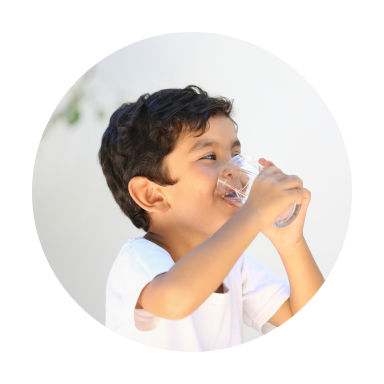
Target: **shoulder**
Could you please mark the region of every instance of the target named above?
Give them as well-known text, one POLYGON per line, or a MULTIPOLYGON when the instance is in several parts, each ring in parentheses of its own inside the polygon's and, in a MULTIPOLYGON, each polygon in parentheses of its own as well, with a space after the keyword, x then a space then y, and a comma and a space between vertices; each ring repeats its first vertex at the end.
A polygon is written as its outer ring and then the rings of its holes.
POLYGON ((130 239, 123 245, 116 258, 110 270, 108 280, 124 280, 138 274, 151 275, 159 270, 164 270, 164 268, 171 268, 174 263, 168 252, 159 246, 141 237, 138 237, 130 239))
POLYGON ((119 252, 116 261, 127 262, 135 262, 144 264, 149 261, 153 262, 158 259, 169 259, 173 261, 171 257, 167 251, 156 244, 142 237, 130 238, 127 243, 125 243, 119 252))

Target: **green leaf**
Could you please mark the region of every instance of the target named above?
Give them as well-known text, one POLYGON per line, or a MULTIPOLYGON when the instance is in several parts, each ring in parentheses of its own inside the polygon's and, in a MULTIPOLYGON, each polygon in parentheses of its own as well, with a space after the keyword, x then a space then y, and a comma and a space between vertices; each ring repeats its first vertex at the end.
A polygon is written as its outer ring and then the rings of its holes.
POLYGON ((80 118, 80 114, 76 106, 70 106, 65 112, 65 114, 67 121, 70 125, 74 125, 79 119, 80 118))

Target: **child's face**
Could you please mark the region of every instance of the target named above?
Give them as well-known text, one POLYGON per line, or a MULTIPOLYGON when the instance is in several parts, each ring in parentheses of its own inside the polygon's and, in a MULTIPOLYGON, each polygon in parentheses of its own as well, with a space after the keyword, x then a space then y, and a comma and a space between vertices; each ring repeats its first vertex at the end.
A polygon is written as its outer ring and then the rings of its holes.
POLYGON ((220 199, 216 191, 216 187, 219 174, 225 164, 233 157, 242 152, 233 122, 225 116, 214 116, 209 119, 210 125, 204 134, 197 138, 189 135, 180 140, 175 149, 165 160, 172 178, 178 178, 179 182, 172 186, 167 186, 164 190, 170 207, 167 214, 172 215, 172 221, 177 224, 178 228, 182 228, 191 232, 209 236, 216 232, 239 208, 229 204, 220 199), (203 141, 217 143, 202 148, 193 150, 194 145, 203 141))

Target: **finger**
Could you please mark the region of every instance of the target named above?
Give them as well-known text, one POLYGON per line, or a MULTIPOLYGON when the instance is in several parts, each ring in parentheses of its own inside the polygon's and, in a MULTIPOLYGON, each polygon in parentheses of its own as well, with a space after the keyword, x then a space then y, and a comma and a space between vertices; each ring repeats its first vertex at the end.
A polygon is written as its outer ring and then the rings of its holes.
POLYGON ((263 167, 265 165, 266 159, 264 158, 260 158, 258 162, 259 162, 259 165, 260 163, 263 167))
POLYGON ((297 205, 301 205, 304 198, 304 194, 303 189, 295 188, 294 189, 290 189, 285 191, 290 197, 296 204, 297 205))
POLYGON ((264 158, 260 158, 259 160, 259 164, 260 164, 264 167, 272 166, 276 165, 271 161, 267 160, 264 158))
POLYGON ((259 173, 262 174, 264 176, 270 176, 279 173, 283 173, 280 169, 275 166, 269 166, 265 168, 259 173))
MULTIPOLYGON (((268 177, 274 181, 274 182, 279 183, 284 182, 288 177, 289 179, 289 175, 287 175, 283 173, 279 173, 275 174, 268 177)), ((289 189, 291 188, 287 188, 285 189, 289 189)))
POLYGON ((310 201, 311 199, 311 193, 308 189, 304 188, 303 187, 304 199, 305 199, 310 201))
POLYGON ((284 180, 280 181, 283 185, 284 189, 289 189, 298 188, 303 189, 303 180, 297 176, 295 175, 287 175, 287 178, 283 179, 284 180))

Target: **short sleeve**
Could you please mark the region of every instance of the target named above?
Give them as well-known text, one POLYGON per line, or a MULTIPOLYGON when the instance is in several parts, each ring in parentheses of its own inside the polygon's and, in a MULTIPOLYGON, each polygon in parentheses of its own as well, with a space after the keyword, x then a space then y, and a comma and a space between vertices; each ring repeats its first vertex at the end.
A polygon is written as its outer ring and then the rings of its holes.
POLYGON ((290 296, 290 288, 289 283, 286 279, 278 278, 252 256, 247 252, 243 252, 242 279, 243 320, 247 326, 252 327, 262 334, 266 334, 277 327, 267 322, 277 311, 281 306, 290 296))
POLYGON ((129 335, 133 330, 144 331, 155 329, 161 319, 143 310, 135 310, 136 303, 143 288, 158 275, 167 272, 175 263, 167 251, 153 243, 145 239, 141 239, 125 245, 120 252, 111 269, 108 277, 106 291, 106 326, 110 329, 125 336, 129 335))

